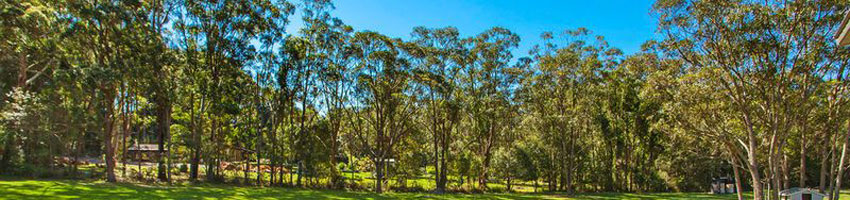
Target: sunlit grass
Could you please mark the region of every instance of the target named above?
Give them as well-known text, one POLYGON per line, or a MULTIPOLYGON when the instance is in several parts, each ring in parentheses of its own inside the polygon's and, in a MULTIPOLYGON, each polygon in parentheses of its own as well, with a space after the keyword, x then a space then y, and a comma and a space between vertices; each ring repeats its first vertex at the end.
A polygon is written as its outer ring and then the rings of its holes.
MULTIPOLYGON (((506 194, 504 183, 489 183, 488 188, 498 192, 479 194, 454 193, 438 194, 423 192, 391 192, 380 195, 364 191, 374 186, 374 180, 371 172, 342 173, 347 184, 354 180, 361 187, 361 191, 325 190, 294 188, 242 186, 244 182, 255 184, 256 172, 248 172, 248 180, 243 179, 244 173, 240 171, 228 171, 224 174, 229 184, 192 184, 186 181, 188 174, 176 171, 172 172, 173 178, 182 180, 172 184, 146 184, 125 176, 124 181, 133 183, 120 183, 114 184, 96 181, 90 178, 82 180, 31 180, 9 177, 0 177, 0 199, 406 199, 417 198, 440 199, 736 199, 736 194, 718 195, 703 193, 587 193, 572 195, 557 193, 535 193, 531 182, 522 182, 523 186, 514 184, 512 192, 506 194)), ((407 180, 407 187, 419 188, 411 191, 434 191, 435 185, 432 174, 427 174, 407 180)), ((91 173, 102 173, 102 168, 93 166, 81 166, 79 170, 91 173)), ((474 186, 470 184, 458 185, 454 183, 449 185, 450 189, 468 191, 474 186)), ((390 178, 388 187, 399 188, 402 184, 390 178)), ((127 174, 138 173, 136 166, 128 166, 127 174)), ((850 200, 850 194, 843 190, 841 199, 850 200)), ((154 171, 154 167, 140 167, 147 173, 154 171)), ((327 184, 327 178, 321 178, 317 184, 327 184)), ((264 173, 264 184, 269 180, 269 173, 264 173)), ((541 191, 547 186, 542 181, 538 187, 541 191)), ((146 175, 149 180, 155 179, 155 173, 146 175)), ((116 174, 123 177, 121 170, 116 170, 116 174)), ((752 199, 751 194, 747 193, 745 198, 752 199)), ((449 177, 450 180, 457 180, 457 177, 449 177)), ((283 178, 289 181, 289 176, 283 178)), ((296 174, 293 179, 298 179, 296 174)))
POLYGON ((338 190, 308 190, 310 189, 242 187, 209 184, 178 186, 156 186, 129 184, 112 184, 99 181, 90 182, 86 181, 22 180, 2 180, 0 184, 0 199, 399 199, 422 198, 449 199, 556 199, 559 197, 536 194, 444 194, 440 195, 427 193, 388 193, 379 195, 367 192, 353 192, 338 190))
MULTIPOLYGON (((145 185, 121 183, 115 184, 105 183, 101 181, 42 180, 0 180, 0 199, 411 199, 416 198, 445 199, 736 199, 735 194, 721 195, 714 195, 703 193, 646 193, 642 194, 626 193, 589 193, 570 196, 559 194, 523 193, 452 194, 408 193, 386 193, 380 195, 368 192, 357 192, 338 190, 320 190, 268 187, 244 187, 225 185, 206 184, 166 186, 145 185)), ((842 199, 849 199, 850 195, 843 192, 842 199)), ((748 193, 747 198, 752 198, 748 193)))

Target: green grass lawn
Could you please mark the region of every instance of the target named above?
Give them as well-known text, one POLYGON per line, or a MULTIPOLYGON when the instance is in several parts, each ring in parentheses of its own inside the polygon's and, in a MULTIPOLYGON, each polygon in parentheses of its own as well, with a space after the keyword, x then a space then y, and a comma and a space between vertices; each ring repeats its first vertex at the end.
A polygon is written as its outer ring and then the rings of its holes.
MULTIPOLYGON (((280 188, 264 188, 215 185, 157 186, 130 184, 111 184, 100 181, 42 180, 0 180, 0 199, 735 199, 735 195, 713 195, 702 193, 652 193, 638 194, 616 193, 592 193, 569 196, 558 194, 504 193, 470 194, 443 194, 439 195, 426 193, 388 193, 379 195, 366 192, 355 192, 331 190, 319 190, 280 188)), ((849 199, 850 194, 844 194, 842 199, 849 199)))

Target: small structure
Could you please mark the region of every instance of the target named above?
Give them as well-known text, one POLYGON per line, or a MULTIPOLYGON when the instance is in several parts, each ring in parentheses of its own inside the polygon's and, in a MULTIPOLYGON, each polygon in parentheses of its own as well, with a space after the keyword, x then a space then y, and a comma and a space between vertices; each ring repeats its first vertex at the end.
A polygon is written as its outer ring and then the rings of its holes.
POLYGON ((714 194, 726 194, 735 193, 737 190, 734 179, 733 178, 725 177, 718 177, 720 178, 716 178, 712 179, 711 189, 711 193, 714 194))
MULTIPOLYGON (((127 152, 127 156, 131 159, 135 161, 151 161, 157 158, 160 154, 160 150, 157 144, 139 144, 128 147, 127 152)), ((167 153, 169 149, 164 149, 161 153, 167 153)))
POLYGON ((781 200, 821 200, 827 196, 815 190, 807 188, 799 188, 795 187, 784 190, 780 191, 779 195, 781 200))

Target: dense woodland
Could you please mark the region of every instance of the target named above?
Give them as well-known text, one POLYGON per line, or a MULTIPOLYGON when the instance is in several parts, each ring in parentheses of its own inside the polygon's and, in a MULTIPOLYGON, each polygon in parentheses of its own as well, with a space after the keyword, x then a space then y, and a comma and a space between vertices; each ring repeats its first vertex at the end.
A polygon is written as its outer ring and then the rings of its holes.
POLYGON ((452 27, 416 27, 407 39, 392 38, 377 32, 361 31, 332 16, 333 4, 328 0, 243 0, 221 1, 177 0, 0 0, 0 159, 0 174, 35 177, 82 177, 78 163, 59 162, 64 158, 101 158, 100 179, 127 182, 149 179, 159 182, 193 181, 268 186, 405 191, 406 181, 425 176, 437 191, 492 191, 491 184, 533 184, 543 191, 594 192, 707 191, 713 177, 730 176, 759 199, 778 196, 777 190, 793 187, 813 187, 837 197, 846 173, 850 128, 849 97, 850 49, 836 45, 833 38, 850 2, 843 0, 752 1, 658 0, 648 14, 658 19, 657 40, 645 42, 641 51, 628 55, 585 28, 540 33, 543 41, 526 54, 514 55, 521 38, 508 29, 497 27, 472 35, 452 27), (163 155, 152 158, 154 176, 146 176, 126 158, 127 149, 140 144, 157 144, 163 155), (346 181, 345 172, 372 172, 367 185, 346 181), (304 23, 297 32, 286 32, 291 23, 304 23))

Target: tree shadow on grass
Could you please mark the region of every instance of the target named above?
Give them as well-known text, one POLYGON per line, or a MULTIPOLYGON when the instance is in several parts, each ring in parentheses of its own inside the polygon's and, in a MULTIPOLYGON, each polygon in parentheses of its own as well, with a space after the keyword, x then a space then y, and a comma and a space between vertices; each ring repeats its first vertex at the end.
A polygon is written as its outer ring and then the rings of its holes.
MULTIPOLYGON (((718 195, 703 193, 584 193, 570 197, 573 199, 591 200, 626 199, 664 199, 673 200, 696 199, 721 200, 733 199, 737 199, 736 194, 726 194, 718 195)), ((749 194, 745 194, 744 199, 750 199, 753 197, 749 194)))

